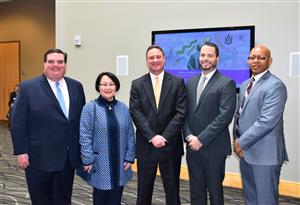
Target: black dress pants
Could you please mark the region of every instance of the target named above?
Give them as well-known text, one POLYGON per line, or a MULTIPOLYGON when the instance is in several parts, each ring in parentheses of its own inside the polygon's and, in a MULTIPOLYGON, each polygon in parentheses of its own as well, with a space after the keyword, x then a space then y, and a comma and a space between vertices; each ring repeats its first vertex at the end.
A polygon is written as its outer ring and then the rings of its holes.
POLYGON ((32 205, 70 205, 71 203, 72 190, 74 177, 74 170, 71 166, 69 160, 67 160, 64 169, 60 171, 56 171, 50 172, 37 169, 31 166, 28 166, 25 171, 26 178, 29 192, 31 199, 32 205))
POLYGON ((188 150, 187 153, 187 162, 189 174, 190 188, 191 205, 207 205, 207 194, 209 194, 210 205, 224 205, 223 186, 222 184, 224 179, 225 173, 225 164, 226 156, 205 156, 200 154, 199 152, 188 150))
POLYGON ((124 186, 118 186, 111 190, 102 190, 95 188, 93 188, 93 205, 120 205, 124 186))
POLYGON ((145 161, 137 160, 138 185, 137 205, 152 205, 152 200, 153 188, 157 170, 158 165, 159 168, 164 188, 166 197, 166 205, 180 205, 179 188, 179 177, 180 173, 181 157, 176 158, 168 159, 156 161, 145 161))

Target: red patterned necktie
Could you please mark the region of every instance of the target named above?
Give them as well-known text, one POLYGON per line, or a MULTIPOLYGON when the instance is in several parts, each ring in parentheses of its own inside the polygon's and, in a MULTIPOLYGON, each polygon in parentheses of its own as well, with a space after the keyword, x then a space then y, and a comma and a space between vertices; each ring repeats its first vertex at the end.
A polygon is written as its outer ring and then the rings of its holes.
POLYGON ((243 98, 241 106, 241 109, 243 109, 245 101, 251 91, 251 90, 253 86, 253 82, 254 84, 255 79, 252 77, 248 86, 246 90, 246 92, 243 98))
POLYGON ((246 99, 251 91, 252 88, 254 83, 255 79, 252 77, 249 84, 246 89, 245 95, 244 96, 240 107, 238 111, 237 113, 236 111, 236 115, 235 118, 236 116, 237 131, 236 129, 238 137, 240 136, 240 132, 238 126, 239 128, 239 119, 241 111, 243 110, 244 104, 246 100, 246 99))
POLYGON ((254 78, 251 78, 250 82, 247 88, 247 94, 249 95, 250 92, 252 88, 253 84, 255 80, 254 78))

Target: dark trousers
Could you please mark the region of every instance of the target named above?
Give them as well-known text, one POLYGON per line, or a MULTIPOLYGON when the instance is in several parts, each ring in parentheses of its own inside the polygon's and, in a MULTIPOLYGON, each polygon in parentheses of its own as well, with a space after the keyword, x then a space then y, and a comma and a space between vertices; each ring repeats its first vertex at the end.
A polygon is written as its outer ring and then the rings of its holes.
POLYGON ((158 165, 159 168, 164 188, 166 196, 166 205, 180 205, 179 188, 179 177, 180 173, 181 157, 178 158, 162 160, 154 162, 149 162, 138 160, 137 161, 138 184, 137 205, 152 205, 152 200, 153 188, 157 170, 158 165))
POLYGON ((204 156, 194 151, 187 151, 187 162, 189 174, 190 188, 191 205, 207 205, 207 193, 209 193, 209 199, 211 205, 224 205, 223 186, 222 184, 224 179, 225 173, 225 164, 226 156, 204 156))
POLYGON ((70 205, 71 203, 72 190, 74 177, 74 170, 71 166, 68 159, 63 170, 59 171, 50 172, 37 169, 31 166, 27 167, 25 171, 26 178, 30 196, 31 198, 32 205, 70 205))
POLYGON ((93 204, 96 205, 120 205, 124 186, 118 186, 111 190, 101 190, 94 188, 93 189, 93 204))

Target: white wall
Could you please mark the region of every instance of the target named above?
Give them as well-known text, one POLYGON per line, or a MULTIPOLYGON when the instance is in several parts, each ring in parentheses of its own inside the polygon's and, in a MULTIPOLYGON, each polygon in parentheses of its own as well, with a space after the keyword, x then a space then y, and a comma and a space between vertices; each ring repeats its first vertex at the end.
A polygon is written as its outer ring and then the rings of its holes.
MULTIPOLYGON (((56 37, 57 47, 61 48, 68 52, 69 57, 68 64, 68 75, 81 81, 84 86, 87 100, 96 98, 97 94, 94 90, 94 82, 98 74, 103 71, 111 71, 116 73, 116 55, 129 55, 129 76, 119 76, 121 83, 121 88, 116 98, 128 104, 131 81, 147 72, 145 64, 145 50, 151 43, 151 30, 163 30, 197 28, 255 25, 256 29, 256 44, 265 44, 271 49, 274 61, 270 70, 284 81, 288 89, 288 99, 285 112, 285 128, 286 142, 290 159, 289 163, 283 166, 281 177, 283 180, 300 182, 299 169, 299 90, 299 78, 289 78, 289 52, 299 52, 299 2, 289 2, 255 1, 251 2, 231 1, 184 1, 180 2, 172 1, 102 1, 56 0, 56 37), (73 41, 74 35, 82 35, 82 46, 78 48, 74 46, 73 41)), ((231 156, 227 161, 227 172, 239 173, 237 157, 231 156)))

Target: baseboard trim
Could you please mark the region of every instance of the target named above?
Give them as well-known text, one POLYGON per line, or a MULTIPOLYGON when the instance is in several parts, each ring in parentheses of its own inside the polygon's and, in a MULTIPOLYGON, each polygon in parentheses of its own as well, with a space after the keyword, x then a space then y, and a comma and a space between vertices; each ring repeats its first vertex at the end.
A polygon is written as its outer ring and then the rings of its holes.
MULTIPOLYGON (((280 195, 290 196, 293 197, 300 198, 300 183, 282 180, 280 180, 279 189, 280 195)), ((223 184, 225 186, 227 186, 237 188, 242 188, 242 185, 241 178, 240 174, 226 172, 225 177, 223 184)), ((182 166, 181 169, 180 178, 184 180, 189 180, 188 171, 187 166, 182 166)), ((137 171, 136 162, 132 167, 133 171, 135 172, 137 171)), ((160 175, 159 170, 157 171, 157 175, 160 175)))

